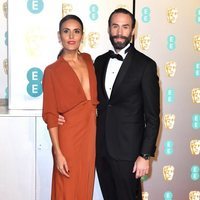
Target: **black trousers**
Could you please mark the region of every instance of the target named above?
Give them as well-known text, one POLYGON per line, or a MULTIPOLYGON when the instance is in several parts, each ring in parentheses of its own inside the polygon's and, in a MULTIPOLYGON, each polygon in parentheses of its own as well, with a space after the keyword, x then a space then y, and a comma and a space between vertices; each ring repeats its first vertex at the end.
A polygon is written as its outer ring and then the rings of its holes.
POLYGON ((126 161, 116 160, 107 155, 104 156, 97 156, 96 161, 96 165, 99 182, 104 199, 105 200, 142 200, 141 187, 140 179, 136 179, 135 177, 135 173, 133 174, 132 172, 134 163, 131 161, 126 161))

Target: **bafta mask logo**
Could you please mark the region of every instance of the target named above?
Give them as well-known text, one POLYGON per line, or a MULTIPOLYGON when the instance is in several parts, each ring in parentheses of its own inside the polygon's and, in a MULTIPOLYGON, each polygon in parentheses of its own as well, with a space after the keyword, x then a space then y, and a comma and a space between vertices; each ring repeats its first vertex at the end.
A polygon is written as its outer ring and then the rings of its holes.
POLYGON ((63 1, 62 6, 62 17, 66 16, 67 15, 71 12, 73 8, 71 4, 65 3, 63 1))
POLYGON ((196 51, 200 51, 200 35, 195 35, 193 39, 193 42, 194 48, 196 51))
POLYGON ((164 122, 165 128, 170 129, 170 130, 174 128, 175 120, 175 115, 173 114, 168 114, 164 115, 164 122))
POLYGON ((89 46, 92 48, 96 48, 97 44, 98 46, 99 37, 100 39, 100 34, 97 32, 91 32, 88 34, 88 38, 89 46))
POLYGON ((172 61, 168 61, 170 62, 167 62, 165 66, 165 70, 167 74, 168 77, 174 77, 176 72, 176 66, 177 68, 176 63, 177 62, 172 61))
POLYGON ((178 10, 175 8, 170 8, 169 10, 168 8, 167 14, 167 18, 168 22, 173 24, 176 23, 178 16, 178 10))
POLYGON ((190 143, 190 148, 192 155, 199 155, 200 153, 200 140, 191 140, 190 143))
POLYGON ((149 194, 148 192, 142 192, 142 200, 148 200, 149 194))
POLYGON ((193 88, 192 91, 192 97, 193 103, 200 103, 200 88, 193 88))
POLYGON ((189 200, 200 200, 200 191, 191 191, 189 194, 189 200))
POLYGON ((8 59, 4 59, 3 61, 3 65, 4 73, 7 74, 8 74, 8 59))
POLYGON ((150 35, 142 35, 144 36, 140 36, 139 39, 140 46, 142 50, 148 50, 149 49, 151 40, 150 35))
POLYGON ((2 4, 3 10, 3 11, 5 18, 7 18, 8 12, 8 4, 9 3, 5 2, 2 4))
POLYGON ((170 165, 165 166, 163 168, 163 172, 164 180, 167 181, 171 181, 173 178, 175 169, 174 166, 170 165))
POLYGON ((41 53, 43 42, 45 41, 45 37, 39 27, 34 27, 36 28, 32 28, 28 29, 26 33, 25 34, 25 42, 26 50, 29 56, 34 57, 35 57, 39 56, 42 52, 41 53))

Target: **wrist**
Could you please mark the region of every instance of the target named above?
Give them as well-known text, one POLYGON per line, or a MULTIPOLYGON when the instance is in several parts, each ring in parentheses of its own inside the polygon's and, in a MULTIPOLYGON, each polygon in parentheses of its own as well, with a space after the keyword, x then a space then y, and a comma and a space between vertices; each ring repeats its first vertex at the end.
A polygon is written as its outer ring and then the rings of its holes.
POLYGON ((62 153, 60 149, 58 148, 53 148, 53 154, 56 156, 60 156, 62 153))
POLYGON ((148 154, 142 154, 141 152, 140 156, 146 160, 150 160, 150 157, 152 157, 148 154))

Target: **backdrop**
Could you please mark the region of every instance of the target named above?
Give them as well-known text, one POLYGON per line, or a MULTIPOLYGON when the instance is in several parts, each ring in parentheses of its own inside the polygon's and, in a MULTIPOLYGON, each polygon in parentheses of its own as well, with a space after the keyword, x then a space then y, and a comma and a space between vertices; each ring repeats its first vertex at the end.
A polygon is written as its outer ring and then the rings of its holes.
MULTIPOLYGON (((147 177, 143 177, 144 199, 155 200, 165 199, 166 200, 200 200, 200 4, 199 0, 190 1, 190 3, 179 0, 172 1, 164 0, 160 2, 141 0, 137 0, 135 4, 137 24, 135 40, 135 46, 145 54, 153 58, 157 63, 161 89, 161 116, 162 124, 159 137, 157 154, 153 162, 152 173, 147 177)), ((85 25, 85 39, 82 45, 82 50, 90 53, 94 59, 98 55, 108 50, 110 46, 109 40, 107 34, 107 19, 112 10, 118 7, 124 7, 132 11, 134 3, 129 0, 107 1, 103 0, 99 1, 82 0, 81 3, 77 0, 57 0, 53 1, 38 0, 18 1, 16 6, 16 1, 9 0, 9 13, 8 34, 7 31, 7 6, 6 1, 0 0, 1 10, 0 15, 1 19, 0 36, 1 44, 0 53, 0 98, 8 98, 7 94, 7 76, 8 72, 7 51, 7 43, 9 52, 9 109, 41 109, 42 92, 41 87, 41 81, 44 68, 56 59, 57 54, 61 48, 58 42, 57 36, 58 24, 62 16, 71 13, 76 14, 82 18, 85 25), (9 45, 8 40, 7 36, 9 36, 9 45)), ((102 198, 99 192, 98 183, 96 183, 95 191, 97 192, 94 200, 98 200, 102 198)))
POLYGON ((8 13, 9 21, 8 26, 9 48, 9 109, 41 109, 42 95, 42 86, 41 84, 44 68, 48 65, 56 60, 57 55, 61 48, 57 36, 58 27, 60 19, 66 14, 71 13, 78 15, 83 21, 85 29, 84 32, 84 40, 81 49, 81 51, 89 52, 93 58, 102 53, 109 48, 110 43, 107 34, 107 20, 110 13, 117 7, 124 7, 132 11, 133 9, 133 2, 129 0, 108 1, 102 0, 100 2, 96 2, 89 0, 80 1, 68 0, 57 0, 50 3, 46 0, 37 0, 19 1, 16 10, 15 0, 8 1, 9 8, 8 13))
POLYGON ((135 46, 145 54, 150 56, 157 62, 159 72, 161 91, 161 118, 162 122, 158 147, 157 156, 153 162, 152 175, 143 178, 145 194, 152 200, 158 200, 162 199, 169 200, 173 199, 175 200, 200 199, 200 117, 200 38, 200 0, 194 0, 189 3, 179 0, 171 1, 167 0, 159 1, 155 1, 137 0, 135 9, 138 26, 136 33, 136 39, 135 46))

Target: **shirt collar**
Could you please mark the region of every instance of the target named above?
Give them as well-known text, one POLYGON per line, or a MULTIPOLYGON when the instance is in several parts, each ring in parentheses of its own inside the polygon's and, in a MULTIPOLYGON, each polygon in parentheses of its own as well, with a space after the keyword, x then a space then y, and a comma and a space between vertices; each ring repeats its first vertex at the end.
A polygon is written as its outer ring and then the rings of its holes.
POLYGON ((130 47, 130 43, 122 49, 117 53, 113 47, 112 46, 113 51, 117 54, 120 54, 123 58, 123 60, 126 56, 128 52, 125 53, 126 50, 130 47))

